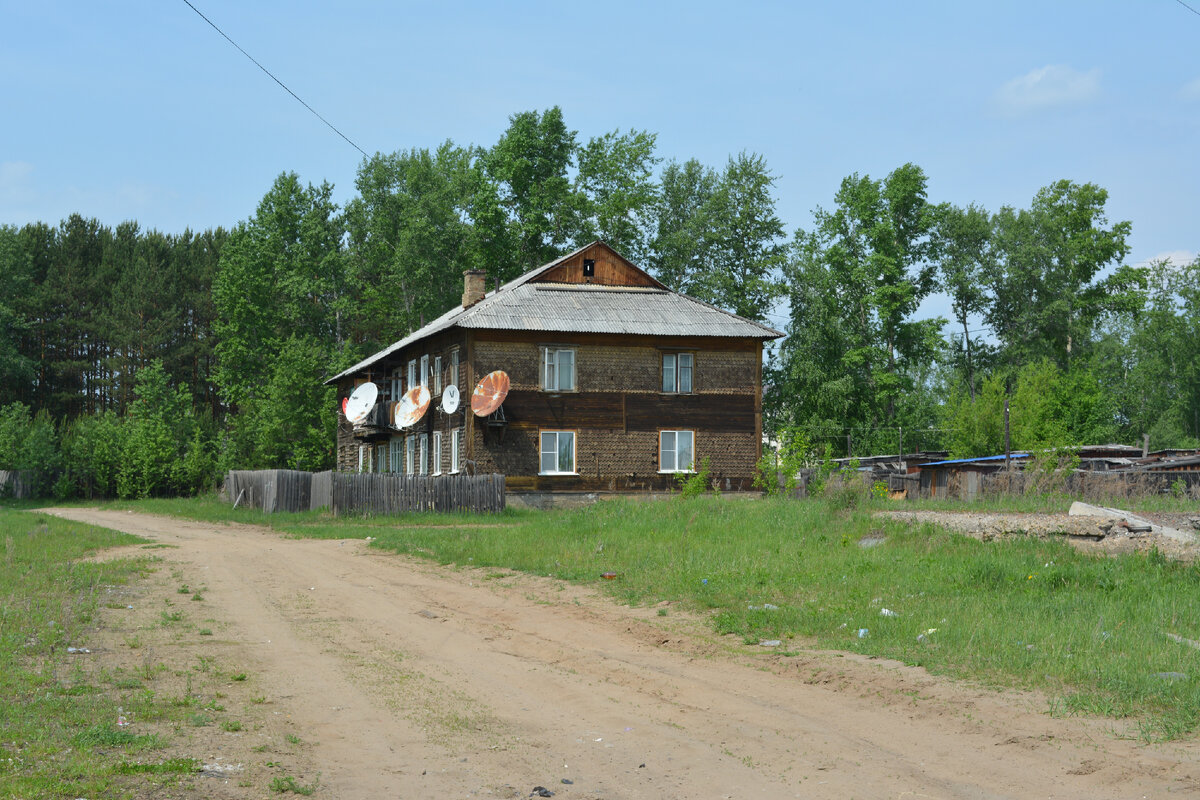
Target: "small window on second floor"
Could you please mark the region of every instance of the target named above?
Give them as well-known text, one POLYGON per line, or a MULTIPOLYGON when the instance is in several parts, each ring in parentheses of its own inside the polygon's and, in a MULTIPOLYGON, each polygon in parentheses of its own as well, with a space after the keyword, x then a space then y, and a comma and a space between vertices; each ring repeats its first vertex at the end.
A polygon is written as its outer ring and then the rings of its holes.
POLYGON ((662 391, 668 393, 692 393, 693 357, 692 353, 664 353, 662 357, 662 391))
POLYGON ((418 384, 417 375, 417 361, 415 359, 408 361, 407 370, 407 378, 406 391, 412 389, 418 384))
POLYGON ((443 389, 443 360, 441 356, 434 357, 433 380, 433 386, 431 391, 434 398, 440 399, 443 389))
POLYGON ((561 349, 548 347, 543 349, 542 378, 542 388, 546 391, 572 391, 576 389, 575 374, 575 351, 571 349, 561 349))
POLYGON ((429 387, 429 369, 430 363, 428 354, 421 356, 420 363, 420 374, 419 381, 421 386, 429 387))

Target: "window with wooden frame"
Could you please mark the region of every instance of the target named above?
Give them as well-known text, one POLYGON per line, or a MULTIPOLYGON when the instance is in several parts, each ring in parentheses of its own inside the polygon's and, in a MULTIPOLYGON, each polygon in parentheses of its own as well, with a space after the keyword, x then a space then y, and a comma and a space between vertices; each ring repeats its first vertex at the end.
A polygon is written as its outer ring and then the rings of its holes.
POLYGON ((450 360, 450 367, 449 384, 457 386, 459 379, 460 352, 458 348, 451 351, 450 360))
POLYGON ((660 434, 660 441, 659 452, 660 460, 659 471, 664 473, 683 472, 694 472, 694 431, 688 430, 662 430, 660 434))
POLYGON ((442 475, 442 432, 436 430, 433 434, 432 469, 432 475, 442 475))
POLYGON ((451 431, 450 468, 451 473, 459 473, 459 452, 462 429, 457 427, 451 431))
POLYGON ((402 472, 404 451, 404 438, 400 436, 394 436, 390 438, 389 447, 389 471, 392 473, 398 473, 402 472))
POLYGON ((379 444, 374 449, 373 472, 381 473, 386 470, 386 465, 388 446, 384 444, 379 444))
POLYGON ((407 369, 407 379, 406 390, 410 390, 417 385, 417 359, 413 359, 408 362, 407 369))
POLYGON ((419 380, 421 386, 429 387, 429 370, 430 358, 428 354, 421 355, 420 364, 420 376, 419 380))
POLYGON ((575 444, 575 431, 564 431, 542 430, 540 434, 540 465, 539 474, 547 475, 558 474, 576 474, 575 465, 576 461, 575 444))
POLYGON ((411 475, 415 474, 416 466, 416 445, 417 443, 415 435, 409 435, 406 439, 406 466, 405 471, 407 475, 411 475))
POLYGON ((692 353, 662 353, 662 392, 667 393, 680 393, 684 394, 693 392, 693 379, 694 357, 692 353))
POLYGON ((575 350, 570 348, 559 348, 551 346, 542 347, 542 387, 544 391, 574 391, 576 387, 575 366, 575 350))
POLYGON ((404 393, 403 382, 402 368, 397 367, 392 370, 390 378, 391 396, 391 400, 398 401, 402 398, 404 393))
POLYGON ((441 356, 434 357, 433 382, 432 393, 434 398, 440 399, 443 389, 443 360, 441 356))
POLYGON ((429 441, 428 434, 421 434, 419 440, 419 475, 428 475, 429 441))

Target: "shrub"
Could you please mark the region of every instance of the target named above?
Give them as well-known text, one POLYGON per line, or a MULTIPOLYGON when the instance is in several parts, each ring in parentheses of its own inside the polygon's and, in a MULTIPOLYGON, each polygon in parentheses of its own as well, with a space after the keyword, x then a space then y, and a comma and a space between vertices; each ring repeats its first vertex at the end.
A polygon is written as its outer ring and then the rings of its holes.
POLYGON ((710 459, 706 456, 701 461, 699 469, 693 473, 681 473, 676 476, 682 498, 693 498, 703 495, 710 487, 710 459))

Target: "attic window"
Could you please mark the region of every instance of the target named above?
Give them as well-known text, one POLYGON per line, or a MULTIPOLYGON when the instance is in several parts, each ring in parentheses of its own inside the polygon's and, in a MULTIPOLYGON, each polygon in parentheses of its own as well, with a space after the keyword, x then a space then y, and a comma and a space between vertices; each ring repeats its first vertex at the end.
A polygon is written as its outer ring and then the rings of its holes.
POLYGON ((583 259, 583 275, 586 277, 594 277, 595 271, 595 259, 583 259))

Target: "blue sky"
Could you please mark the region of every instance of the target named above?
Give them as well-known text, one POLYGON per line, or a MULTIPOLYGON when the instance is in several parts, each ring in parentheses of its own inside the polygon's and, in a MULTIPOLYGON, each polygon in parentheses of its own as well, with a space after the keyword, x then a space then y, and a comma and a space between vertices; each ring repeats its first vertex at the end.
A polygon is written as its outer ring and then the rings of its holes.
MULTIPOLYGON (((841 178, 854 171, 879 177, 909 160, 925 168, 932 201, 1027 206, 1037 189, 1062 177, 1107 187, 1109 219, 1133 221, 1131 264, 1166 255, 1189 260, 1200 248, 1200 95, 1200 17, 1175 0, 1091 2, 627 3, 401 3, 192 0, 198 8, 312 106, 368 152, 435 146, 447 138, 461 144, 493 144, 514 112, 560 105, 581 140, 616 128, 654 131, 663 158, 697 158, 718 167, 740 150, 760 152, 777 175, 778 211, 791 232, 810 225, 812 208, 830 204, 841 178)), ((251 64, 180 0, 89 2, 0 0, 0 223, 56 222, 75 211, 113 225, 128 218, 167 232, 233 225, 249 216, 277 173, 294 170, 307 182, 331 181, 340 202, 352 196, 360 155, 251 64)))

